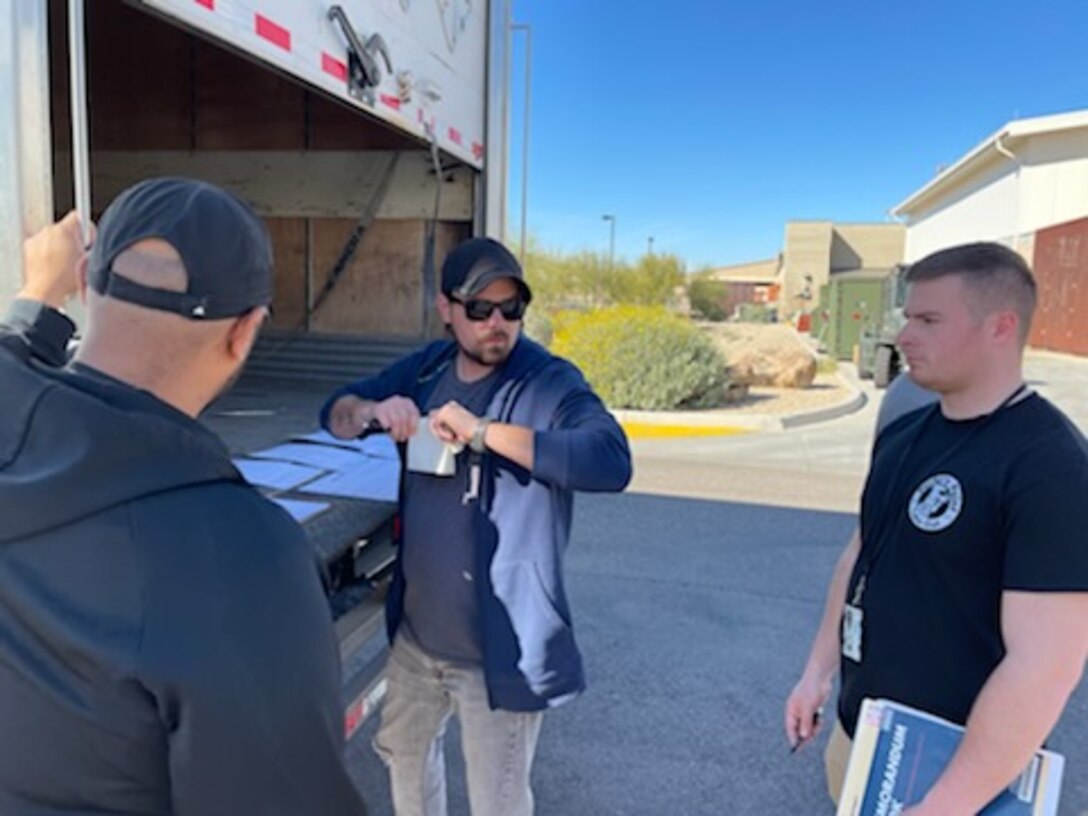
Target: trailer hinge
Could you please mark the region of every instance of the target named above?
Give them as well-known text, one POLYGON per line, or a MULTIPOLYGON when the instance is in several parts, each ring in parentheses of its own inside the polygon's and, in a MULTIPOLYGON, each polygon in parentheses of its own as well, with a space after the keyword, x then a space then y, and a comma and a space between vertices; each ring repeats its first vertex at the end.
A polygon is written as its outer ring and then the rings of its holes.
POLYGON ((340 5, 334 5, 329 8, 328 19, 339 24, 347 43, 348 61, 348 71, 347 82, 349 95, 368 104, 374 104, 374 90, 380 83, 383 76, 377 59, 380 54, 388 73, 393 73, 392 63, 387 46, 381 34, 373 33, 363 41, 340 5))

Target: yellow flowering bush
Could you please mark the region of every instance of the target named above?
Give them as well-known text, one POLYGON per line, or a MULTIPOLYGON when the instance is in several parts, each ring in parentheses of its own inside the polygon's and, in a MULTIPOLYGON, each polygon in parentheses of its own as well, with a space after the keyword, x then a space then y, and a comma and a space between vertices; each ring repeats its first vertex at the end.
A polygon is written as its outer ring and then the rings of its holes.
POLYGON ((560 313, 554 320, 553 352, 574 362, 581 370, 605 403, 614 408, 653 410, 713 407, 721 403, 727 383, 726 362, 711 340, 695 326, 661 307, 633 306, 615 306, 594 311, 560 313))

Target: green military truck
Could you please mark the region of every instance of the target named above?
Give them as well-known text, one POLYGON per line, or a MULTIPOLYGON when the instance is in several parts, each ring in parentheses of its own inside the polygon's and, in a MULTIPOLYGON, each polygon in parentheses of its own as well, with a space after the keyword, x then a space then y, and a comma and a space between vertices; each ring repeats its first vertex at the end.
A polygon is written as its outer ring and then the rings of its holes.
POLYGON ((903 308, 905 301, 905 266, 899 264, 885 280, 880 299, 860 335, 858 349, 858 373, 864 379, 872 378, 877 388, 886 388, 902 370, 902 359, 896 343, 896 339, 905 322, 903 308))
POLYGON ((901 358, 895 343, 896 336, 903 323, 902 310, 904 295, 902 268, 898 266, 890 270, 858 270, 834 275, 830 283, 820 288, 819 306, 813 316, 812 331, 825 351, 836 360, 855 360, 861 378, 872 379, 878 388, 885 388, 901 370, 901 358))

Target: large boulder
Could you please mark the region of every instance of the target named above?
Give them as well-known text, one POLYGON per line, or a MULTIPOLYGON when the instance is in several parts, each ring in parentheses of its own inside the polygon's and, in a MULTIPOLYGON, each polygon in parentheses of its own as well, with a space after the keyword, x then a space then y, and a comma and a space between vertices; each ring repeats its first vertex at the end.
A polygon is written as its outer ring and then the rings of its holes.
POLYGON ((724 324, 704 324, 705 330, 709 332, 727 359, 729 380, 740 385, 794 388, 809 388, 814 381, 817 371, 817 358, 791 326, 786 324, 760 324, 728 323, 724 324))
POLYGON ((791 346, 753 348, 734 353, 730 359, 729 376, 731 381, 739 384, 793 388, 807 388, 813 383, 817 372, 817 362, 814 354, 797 344, 791 346))

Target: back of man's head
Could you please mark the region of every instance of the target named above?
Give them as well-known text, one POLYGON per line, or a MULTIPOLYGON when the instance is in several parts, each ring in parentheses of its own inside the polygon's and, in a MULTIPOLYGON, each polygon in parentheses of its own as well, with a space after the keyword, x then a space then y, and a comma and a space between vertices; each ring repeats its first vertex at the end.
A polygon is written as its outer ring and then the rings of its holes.
MULTIPOLYGON (((87 264, 89 331, 76 359, 139 387, 145 388, 178 405, 169 383, 178 380, 209 399, 238 371, 272 298, 272 252, 267 230, 249 205, 235 195, 207 182, 180 178, 158 178, 141 182, 121 193, 103 214, 87 264)), ((184 411, 203 408, 186 400, 184 411)))
POLYGON ((170 312, 192 320, 217 320, 237 317, 258 306, 267 306, 272 300, 272 250, 266 228, 246 202, 231 193, 207 182, 180 178, 159 178, 140 182, 121 193, 103 214, 89 261, 88 284, 97 294, 154 310, 170 312), (138 282, 115 269, 116 258, 136 245, 152 239, 167 243, 178 255, 186 277, 183 291, 170 286, 160 287, 149 281, 138 282))
POLYGON ((969 293, 969 307, 974 315, 980 319, 999 310, 1010 310, 1017 313, 1020 343, 1026 342, 1036 304, 1036 284, 1029 265, 1018 253, 1003 245, 991 242, 978 242, 953 247, 933 253, 913 264, 906 273, 906 283, 911 284, 955 275, 961 278, 969 293))

